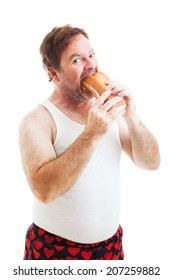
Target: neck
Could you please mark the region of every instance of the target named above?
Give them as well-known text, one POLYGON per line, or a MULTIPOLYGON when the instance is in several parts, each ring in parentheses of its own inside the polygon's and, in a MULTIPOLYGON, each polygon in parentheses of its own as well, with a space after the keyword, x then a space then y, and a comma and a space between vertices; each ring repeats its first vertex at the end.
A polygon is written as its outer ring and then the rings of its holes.
POLYGON ((86 124, 86 122, 88 114, 89 111, 94 102, 94 98, 84 99, 86 98, 81 98, 81 100, 75 100, 69 96, 61 94, 60 94, 55 90, 49 98, 50 103, 51 102, 60 110, 67 116, 71 119, 77 122, 84 124, 86 124))

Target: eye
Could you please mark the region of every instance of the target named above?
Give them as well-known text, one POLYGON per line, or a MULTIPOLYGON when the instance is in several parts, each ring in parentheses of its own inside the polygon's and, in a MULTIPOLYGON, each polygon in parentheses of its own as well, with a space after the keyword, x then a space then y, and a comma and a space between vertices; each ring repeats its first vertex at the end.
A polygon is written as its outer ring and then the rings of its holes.
POLYGON ((90 54, 90 58, 95 57, 95 53, 94 52, 90 54))
POLYGON ((73 64, 77 64, 81 62, 81 58, 75 58, 77 59, 73 60, 73 64))
POLYGON ((95 57, 95 53, 91 53, 90 56, 90 58, 95 57))

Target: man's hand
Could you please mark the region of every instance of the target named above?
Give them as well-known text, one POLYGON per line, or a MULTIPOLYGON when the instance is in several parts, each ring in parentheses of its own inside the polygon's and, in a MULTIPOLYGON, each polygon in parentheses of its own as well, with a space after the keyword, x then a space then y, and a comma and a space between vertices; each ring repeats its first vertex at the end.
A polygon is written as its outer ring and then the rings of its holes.
POLYGON ((124 115, 123 115, 125 119, 128 118, 134 117, 136 114, 136 109, 133 98, 131 91, 128 88, 117 81, 113 80, 109 80, 105 83, 107 84, 107 88, 111 90, 112 91, 111 94, 117 96, 121 97, 126 99, 126 111, 124 115))
POLYGON ((121 96, 116 96, 108 100, 107 99, 114 91, 115 90, 108 89, 96 100, 94 105, 91 108, 88 115, 87 123, 85 131, 92 137, 96 139, 98 139, 106 133, 109 129, 114 121, 118 119, 119 117, 124 115, 126 112, 126 104, 125 104, 118 106, 116 105, 124 98, 121 96))

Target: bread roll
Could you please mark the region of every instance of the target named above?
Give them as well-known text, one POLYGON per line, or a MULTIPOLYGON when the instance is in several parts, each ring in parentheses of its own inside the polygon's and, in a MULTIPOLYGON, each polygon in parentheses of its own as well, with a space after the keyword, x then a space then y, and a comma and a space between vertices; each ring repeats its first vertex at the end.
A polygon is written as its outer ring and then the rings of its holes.
MULTIPOLYGON (((101 72, 97 72, 91 76, 89 76, 85 78, 82 80, 83 90, 85 92, 87 92, 87 89, 90 92, 97 98, 107 89, 105 82, 110 79, 103 73, 101 72)), ((127 103, 126 102, 124 97, 123 100, 117 103, 117 106, 127 103)), ((115 95, 111 95, 107 98, 109 99, 115 97, 115 95)))

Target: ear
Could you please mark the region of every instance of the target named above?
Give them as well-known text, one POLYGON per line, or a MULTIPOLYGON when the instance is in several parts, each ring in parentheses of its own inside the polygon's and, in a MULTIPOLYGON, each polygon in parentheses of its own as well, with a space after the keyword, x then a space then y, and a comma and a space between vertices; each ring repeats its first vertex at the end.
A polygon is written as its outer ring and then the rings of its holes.
POLYGON ((58 73, 54 68, 50 67, 47 68, 47 69, 49 77, 54 81, 59 81, 60 80, 59 77, 58 73))

